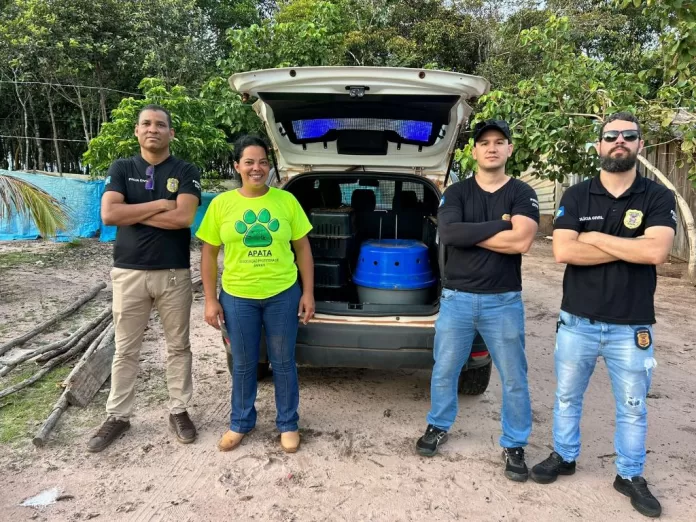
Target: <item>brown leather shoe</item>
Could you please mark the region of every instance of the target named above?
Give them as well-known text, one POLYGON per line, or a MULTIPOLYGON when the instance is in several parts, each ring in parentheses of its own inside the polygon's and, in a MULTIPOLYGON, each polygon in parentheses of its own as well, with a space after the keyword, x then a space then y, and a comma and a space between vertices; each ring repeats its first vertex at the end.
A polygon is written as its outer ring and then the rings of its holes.
POLYGON ((128 421, 120 420, 114 417, 109 417, 101 426, 95 435, 88 441, 87 450, 90 452, 100 452, 106 448, 123 433, 130 428, 130 422, 128 421))
POLYGON ((240 445, 242 441, 245 436, 245 434, 232 431, 228 430, 222 437, 219 441, 217 445, 219 450, 224 452, 233 450, 240 445))
POLYGON ((280 442, 282 449, 287 453, 293 453, 297 451, 300 445, 300 436, 298 431, 291 432, 285 432, 281 433, 281 437, 280 442))
POLYGON ((184 444, 188 444, 195 441, 197 434, 196 429, 187 412, 183 412, 169 415, 169 425, 170 429, 175 435, 178 441, 184 444))

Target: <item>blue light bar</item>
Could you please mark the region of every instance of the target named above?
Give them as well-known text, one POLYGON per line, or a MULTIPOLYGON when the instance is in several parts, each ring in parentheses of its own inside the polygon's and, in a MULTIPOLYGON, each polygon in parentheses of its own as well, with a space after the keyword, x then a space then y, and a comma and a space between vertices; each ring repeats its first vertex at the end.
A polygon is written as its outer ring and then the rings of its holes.
POLYGON ((299 140, 319 139, 332 130, 360 130, 393 131, 406 141, 413 141, 428 142, 431 135, 433 126, 432 122, 411 120, 394 120, 359 118, 350 118, 340 119, 324 119, 296 120, 292 122, 294 133, 299 140))

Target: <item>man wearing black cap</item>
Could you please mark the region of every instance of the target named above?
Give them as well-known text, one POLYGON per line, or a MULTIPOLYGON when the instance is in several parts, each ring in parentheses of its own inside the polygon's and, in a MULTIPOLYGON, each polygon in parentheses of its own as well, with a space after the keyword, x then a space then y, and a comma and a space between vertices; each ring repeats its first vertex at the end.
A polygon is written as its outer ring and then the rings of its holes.
POLYGON ((509 125, 503 120, 487 120, 476 124, 473 134, 474 145, 472 153, 478 167, 476 175, 449 186, 442 199, 438 213, 438 232, 445 255, 439 316, 435 326, 434 356, 435 362, 431 383, 431 409, 427 417, 428 426, 425 433, 417 442, 417 453, 426 456, 435 456, 456 418, 458 402, 457 391, 458 377, 470 354, 472 343, 477 332, 484 338, 501 378, 503 392, 500 442, 506 464, 505 476, 514 481, 527 481, 528 473, 523 451, 531 431, 532 418, 527 379, 527 364, 525 354, 524 311, 521 295, 521 255, 530 249, 538 227, 539 211, 535 191, 524 183, 505 174, 505 165, 513 150, 509 125))
POLYGON ((558 263, 567 263, 554 357, 557 383, 553 430, 554 450, 547 459, 533 467, 531 477, 538 483, 551 483, 560 475, 573 475, 580 452, 580 425, 583 397, 599 356, 604 358, 612 384, 616 408, 615 444, 617 473, 614 488, 629 497, 634 508, 645 516, 658 517, 661 513, 660 503, 651 493, 642 474, 646 456, 647 413, 646 400, 655 363, 653 348, 652 326, 655 322, 654 297, 657 282, 655 265, 665 262, 671 249, 676 227, 675 198, 668 189, 637 174, 635 161, 643 146, 638 120, 631 113, 618 113, 607 118, 602 127, 597 145, 601 168, 599 175, 569 188, 563 196, 555 219, 553 239, 554 255, 558 263))

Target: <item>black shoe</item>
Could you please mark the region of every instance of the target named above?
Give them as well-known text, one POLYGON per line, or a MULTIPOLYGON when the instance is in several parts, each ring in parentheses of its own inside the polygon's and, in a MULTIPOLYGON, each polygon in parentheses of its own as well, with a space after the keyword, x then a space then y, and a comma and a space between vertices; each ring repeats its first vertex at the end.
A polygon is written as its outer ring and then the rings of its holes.
POLYGON ((196 429, 187 412, 183 412, 169 415, 169 426, 171 431, 175 434, 178 441, 184 444, 191 443, 195 441, 197 434, 196 429))
POLYGON ((440 445, 445 443, 448 437, 447 432, 429 424, 423 436, 417 441, 416 448, 419 455, 432 457, 436 454, 440 445))
POLYGON ((625 479, 617 475, 613 484, 615 489, 621 493, 630 497, 632 506, 640 513, 648 517, 659 517, 661 514, 661 506, 658 500, 652 494, 649 490, 647 483, 643 477, 637 476, 630 479, 625 479))
POLYGON ((527 466, 524 457, 524 450, 521 446, 516 448, 504 448, 503 453, 503 457, 506 463, 505 471, 505 475, 508 479, 519 482, 523 482, 527 481, 529 475, 527 466))
POLYGON ((531 471, 531 478, 536 482, 542 484, 546 484, 554 482, 559 475, 574 475, 576 468, 576 461, 565 462, 558 452, 553 451, 548 458, 533 467, 531 471))
POLYGON ((88 441, 87 450, 90 452, 100 452, 106 448, 123 433, 130 428, 130 422, 116 419, 115 417, 109 417, 101 426, 95 435, 88 441))

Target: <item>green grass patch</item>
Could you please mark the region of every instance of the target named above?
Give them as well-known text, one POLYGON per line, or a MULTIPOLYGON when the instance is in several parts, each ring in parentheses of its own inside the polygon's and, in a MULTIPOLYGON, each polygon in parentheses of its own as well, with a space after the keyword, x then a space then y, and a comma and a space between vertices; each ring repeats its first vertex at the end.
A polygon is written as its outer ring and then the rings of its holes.
POLYGON ((15 267, 28 264, 35 264, 39 261, 45 263, 49 260, 49 256, 44 254, 21 252, 9 252, 0 254, 0 268, 6 268, 15 267))
POLYGON ((64 248, 68 250, 75 249, 79 248, 83 246, 83 244, 80 238, 74 238, 69 241, 69 242, 65 243, 64 248))
MULTIPOLYGON (((42 423, 50 413, 54 404, 64 390, 59 386, 72 369, 68 367, 60 367, 53 370, 42 379, 34 384, 0 400, 0 444, 13 443, 24 437, 31 438, 38 424, 42 423)), ((40 369, 34 362, 17 369, 4 378, 0 379, 0 389, 4 389, 26 379, 40 369)))

